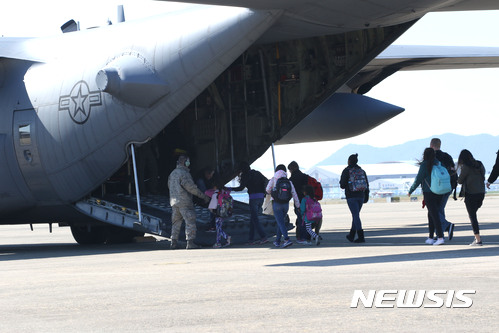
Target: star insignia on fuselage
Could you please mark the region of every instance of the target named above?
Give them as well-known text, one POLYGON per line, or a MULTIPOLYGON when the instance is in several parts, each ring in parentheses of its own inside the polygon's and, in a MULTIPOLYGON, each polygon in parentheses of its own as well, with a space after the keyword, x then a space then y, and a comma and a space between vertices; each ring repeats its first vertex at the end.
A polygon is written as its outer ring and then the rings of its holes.
POLYGON ((84 81, 78 81, 73 87, 69 95, 60 96, 59 103, 59 111, 67 111, 74 122, 78 124, 84 124, 89 118, 92 107, 102 105, 101 92, 99 91, 90 91, 88 84, 84 81))

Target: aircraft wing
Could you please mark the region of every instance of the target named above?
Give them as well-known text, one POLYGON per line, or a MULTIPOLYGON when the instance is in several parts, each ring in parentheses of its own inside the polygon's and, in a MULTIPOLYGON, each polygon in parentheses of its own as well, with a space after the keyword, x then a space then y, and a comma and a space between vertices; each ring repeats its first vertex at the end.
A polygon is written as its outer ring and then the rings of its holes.
MULTIPOLYGON (((321 3, 324 7, 328 7, 327 1, 323 0, 309 0, 305 1, 301 0, 174 0, 178 2, 204 4, 242 7, 258 9, 279 9, 292 10, 298 13, 298 9, 318 7, 321 3)), ((497 9, 497 0, 462 0, 460 1, 448 1, 443 5, 438 5, 434 10, 454 11, 473 10, 479 10, 477 9, 488 10, 497 9)), ((369 7, 382 6, 386 8, 387 4, 383 4, 379 1, 369 1, 370 3, 363 1, 365 7, 369 7)), ((355 1, 342 1, 344 4, 348 2, 352 3, 355 1)), ((338 5, 339 1, 331 1, 338 5)), ((412 7, 416 6, 413 2, 412 7)), ((394 7, 397 1, 394 1, 394 7)), ((162 0, 166 2, 170 0, 162 0)))
POLYGON ((433 46, 418 46, 392 45, 384 51, 367 65, 355 76, 346 84, 354 91, 360 94, 365 94, 373 87, 389 76, 398 71, 421 70, 462 69, 491 68, 499 68, 499 47, 455 47, 433 46))
POLYGON ((41 56, 42 52, 29 52, 30 47, 27 47, 27 41, 35 41, 35 38, 30 38, 6 37, 2 37, 0 40, 0 58, 7 58, 14 59, 31 61, 35 62, 44 61, 43 57, 41 56))
POLYGON ((495 0, 463 0, 447 1, 381 0, 372 1, 358 0, 336 1, 326 0, 175 0, 175 2, 192 3, 210 5, 233 6, 262 10, 282 10, 283 14, 273 27, 263 34, 259 41, 265 43, 327 35, 331 35, 374 27, 385 27, 416 20, 422 17, 427 13, 437 11, 488 10, 499 9, 499 2, 495 0))

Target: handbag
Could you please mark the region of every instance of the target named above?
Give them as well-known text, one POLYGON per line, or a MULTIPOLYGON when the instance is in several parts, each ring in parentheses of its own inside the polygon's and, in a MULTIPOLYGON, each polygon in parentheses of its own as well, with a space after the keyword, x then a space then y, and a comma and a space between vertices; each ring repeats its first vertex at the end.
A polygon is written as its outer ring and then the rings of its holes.
POLYGON ((270 193, 265 196, 265 199, 262 207, 263 209, 263 214, 268 215, 274 215, 273 211, 273 207, 270 193))

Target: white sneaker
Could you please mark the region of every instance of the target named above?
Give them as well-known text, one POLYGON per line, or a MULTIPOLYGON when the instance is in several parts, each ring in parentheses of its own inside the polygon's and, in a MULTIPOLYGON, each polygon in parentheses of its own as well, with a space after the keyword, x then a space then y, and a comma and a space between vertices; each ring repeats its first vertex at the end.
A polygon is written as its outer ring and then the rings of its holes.
POLYGON ((478 243, 476 239, 474 239, 472 243, 468 244, 471 246, 482 246, 482 242, 481 241, 479 242, 478 243))
POLYGON ((433 245, 440 245, 444 244, 444 238, 438 238, 437 241, 434 242, 433 245))
POLYGON ((436 241, 431 238, 427 238, 427 240, 425 242, 426 244, 433 245, 435 242, 436 241))

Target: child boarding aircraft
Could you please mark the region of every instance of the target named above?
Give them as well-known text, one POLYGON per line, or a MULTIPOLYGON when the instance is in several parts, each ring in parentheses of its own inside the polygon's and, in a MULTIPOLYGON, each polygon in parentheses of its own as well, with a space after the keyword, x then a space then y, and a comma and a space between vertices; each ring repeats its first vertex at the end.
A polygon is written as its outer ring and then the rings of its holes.
MULTIPOLYGON (((131 181, 135 151, 138 146, 138 171, 159 180, 159 192, 168 193, 163 183, 174 166, 178 149, 187 150, 196 169, 212 165, 226 181, 235 176, 237 161, 253 162, 266 151, 270 144, 339 139, 363 133, 399 113, 402 109, 361 95, 386 77, 403 68, 467 68, 476 66, 472 59, 481 56, 479 67, 498 67, 497 49, 475 49, 470 53, 458 48, 424 54, 395 56, 387 51, 377 58, 390 44, 427 12, 448 10, 499 9, 499 3, 494 0, 353 0, 343 1, 321 0, 196 0, 204 4, 134 22, 124 22, 124 15, 118 24, 80 31, 72 21, 62 27, 64 32, 56 36, 36 38, 0 38, 0 224, 43 223, 69 225, 77 242, 84 244, 118 240, 130 240, 132 236, 146 232, 167 236, 169 231, 167 199, 153 198, 141 204, 139 195, 133 197, 138 203, 130 205, 130 195, 134 186, 147 191, 131 181), (142 170, 140 163, 152 155, 159 164, 159 173, 142 170)), ((234 224, 243 217, 236 214, 234 224)), ((199 210, 200 219, 207 212, 199 210)))

